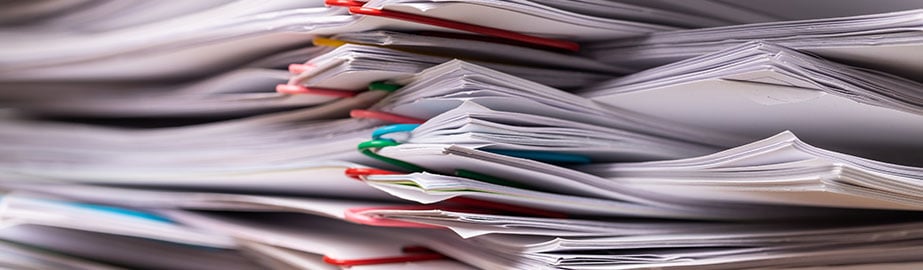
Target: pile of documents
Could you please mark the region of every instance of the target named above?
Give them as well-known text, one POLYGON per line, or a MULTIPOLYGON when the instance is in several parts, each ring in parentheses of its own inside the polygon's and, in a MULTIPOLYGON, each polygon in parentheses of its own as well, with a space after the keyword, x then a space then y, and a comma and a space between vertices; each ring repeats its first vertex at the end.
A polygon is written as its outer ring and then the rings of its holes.
POLYGON ((21 269, 711 269, 786 268, 811 269, 918 269, 923 265, 923 131, 923 4, 911 1, 804 1, 470 0, 219 0, 168 2, 97 0, 51 0, 0 2, 0 216, 0 268, 21 269))

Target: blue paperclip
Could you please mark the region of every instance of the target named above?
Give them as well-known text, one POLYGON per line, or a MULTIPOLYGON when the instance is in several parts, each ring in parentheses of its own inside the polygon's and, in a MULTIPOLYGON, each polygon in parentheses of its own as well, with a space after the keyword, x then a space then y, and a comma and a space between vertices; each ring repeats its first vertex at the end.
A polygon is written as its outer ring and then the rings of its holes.
POLYGON ((389 125, 381 127, 373 131, 372 136, 372 140, 382 140, 381 136, 393 133, 410 132, 416 128, 420 126, 420 124, 395 124, 393 125, 389 125))
POLYGON ((585 164, 592 163, 591 159, 585 156, 575 154, 557 153, 553 152, 537 151, 517 150, 495 149, 479 149, 488 152, 509 156, 534 160, 551 163, 585 164))
POLYGON ((165 223, 174 223, 173 221, 165 217, 151 213, 134 210, 123 208, 101 205, 81 203, 71 202, 66 202, 66 204, 86 209, 112 213, 143 219, 151 221, 155 221, 165 223))
MULTIPOLYGON (((167 223, 174 223, 173 221, 165 217, 151 213, 117 207, 94 204, 75 202, 60 201, 56 200, 40 199, 40 200, 51 203, 60 204, 98 211, 124 215, 138 218, 167 223)), ((0 195, 0 200, 4 199, 5 195, 0 195)))

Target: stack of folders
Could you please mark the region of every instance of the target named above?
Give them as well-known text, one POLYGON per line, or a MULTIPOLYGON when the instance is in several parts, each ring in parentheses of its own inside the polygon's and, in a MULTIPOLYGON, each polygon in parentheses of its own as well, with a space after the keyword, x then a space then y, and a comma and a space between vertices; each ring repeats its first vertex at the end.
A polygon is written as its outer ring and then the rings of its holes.
POLYGON ((923 267, 923 64, 923 4, 910 1, 796 1, 476 0, 219 0, 166 2, 98 0, 53 0, 0 2, 0 226, 0 269, 750 269, 915 269, 923 267))

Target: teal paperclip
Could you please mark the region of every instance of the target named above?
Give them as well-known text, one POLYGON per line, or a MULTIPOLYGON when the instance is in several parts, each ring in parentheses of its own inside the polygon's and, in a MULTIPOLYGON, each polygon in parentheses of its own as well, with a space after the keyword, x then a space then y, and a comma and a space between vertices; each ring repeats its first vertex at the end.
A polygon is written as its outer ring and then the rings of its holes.
POLYGON ((66 202, 66 204, 86 209, 94 210, 104 212, 129 216, 137 218, 166 223, 174 223, 173 221, 165 217, 151 213, 128 209, 124 208, 101 205, 82 203, 70 202, 66 202))
MULTIPOLYGON (((53 200, 43 199, 39 199, 43 201, 58 204, 62 204, 86 209, 119 214, 139 218, 167 223, 174 223, 173 221, 165 217, 150 213, 140 211, 117 207, 94 204, 53 200)), ((4 199, 6 195, 0 195, 0 200, 4 199)))
POLYGON ((391 164, 411 172, 422 172, 426 170, 423 167, 407 162, 400 160, 387 157, 377 154, 377 150, 386 147, 399 145, 400 143, 390 139, 382 138, 384 135, 393 133, 406 132, 410 132, 421 124, 395 124, 393 125, 383 126, 373 131, 372 136, 372 140, 360 143, 358 146, 358 150, 365 155, 380 161, 391 164))
POLYGON ((495 149, 481 149, 481 150, 497 154, 534 160, 551 163, 585 164, 592 163, 591 159, 585 156, 575 154, 557 153, 553 152, 537 151, 517 150, 495 149))
POLYGON ((382 140, 381 136, 388 134, 394 133, 409 132, 413 131, 416 128, 420 126, 420 124, 395 124, 393 125, 389 125, 381 127, 373 131, 372 136, 372 140, 382 140))
POLYGON ((376 150, 386 147, 399 145, 400 144, 392 140, 383 139, 381 140, 371 140, 360 143, 357 148, 362 154, 383 162, 394 165, 411 172, 422 172, 426 171, 423 167, 407 162, 400 160, 387 157, 377 154, 376 150))

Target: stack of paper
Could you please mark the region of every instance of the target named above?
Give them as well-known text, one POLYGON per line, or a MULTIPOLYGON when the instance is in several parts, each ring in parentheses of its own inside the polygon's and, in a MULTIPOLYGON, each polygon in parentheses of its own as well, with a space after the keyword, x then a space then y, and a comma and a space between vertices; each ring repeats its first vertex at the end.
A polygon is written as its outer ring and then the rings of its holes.
MULTIPOLYGON (((889 74, 833 62, 770 43, 753 42, 626 76, 583 90, 579 94, 610 105, 639 113, 674 120, 707 129, 739 134, 747 140, 727 143, 723 145, 741 144, 767 137, 785 130, 790 130, 812 143, 852 153, 885 154, 908 149, 923 150, 923 115, 923 84, 889 74)), ((908 151, 903 161, 923 160, 919 153, 908 151)))
POLYGON ((382 46, 395 49, 486 62, 493 62, 536 67, 546 67, 565 70, 579 70, 597 73, 622 74, 629 72, 627 69, 611 66, 589 58, 558 52, 475 39, 461 39, 457 37, 476 37, 456 34, 451 35, 432 33, 421 33, 415 34, 390 31, 372 31, 374 32, 342 33, 329 37, 333 41, 369 45, 382 46))
POLYGON ((818 268, 920 268, 923 234, 919 212, 923 211, 923 87, 918 56, 921 4, 904 2, 748 1, 452 0, 338 0, 316 1, 210 0, 184 3, 57 0, 0 3, 0 158, 0 268, 33 269, 669 269, 818 268))
POLYGON ((330 100, 307 96, 290 96, 274 92, 275 85, 287 83, 290 73, 282 69, 291 63, 318 55, 330 49, 323 47, 309 47, 300 49, 284 51, 250 63, 237 69, 210 76, 196 81, 164 84, 80 83, 15 82, 10 84, 16 86, 17 91, 0 91, 3 99, 7 99, 9 105, 34 114, 61 116, 104 117, 114 118, 125 117, 215 117, 242 116, 304 107, 321 104, 330 100))
MULTIPOLYGON (((224 269, 231 267, 238 269, 258 269, 256 265, 241 258, 233 248, 236 243, 228 236, 189 227, 159 215, 122 208, 108 206, 16 196, 4 196, 2 217, 5 227, 0 232, 0 238, 7 242, 19 243, 28 247, 41 249, 51 253, 60 252, 84 258, 152 268, 195 269, 224 269), (161 258, 145 256, 151 252, 165 255, 161 258)), ((71 262, 63 261, 57 267, 72 268, 71 264, 80 265, 80 261, 71 262)))
MULTIPOLYGON (((305 25, 340 25, 344 19, 349 20, 351 16, 334 16, 344 11, 319 7, 318 2, 294 1, 235 1, 171 18, 174 13, 154 21, 91 31, 44 31, 41 25, 33 27, 13 28, 0 34, 6 42, 2 45, 0 79, 12 82, 33 82, 38 80, 107 82, 133 80, 170 80, 195 78, 242 64, 250 60, 256 60, 281 49, 298 47, 310 42, 312 36, 289 30, 305 25)), ((87 10, 73 14, 89 21, 103 16, 109 20, 130 19, 133 12, 101 14, 87 10)))
MULTIPOLYGON (((363 45, 345 44, 329 52, 311 59, 303 64, 309 67, 306 71, 295 75, 290 79, 289 84, 310 87, 333 89, 356 90, 364 89, 371 82, 404 77, 408 77, 425 69, 452 60, 449 58, 417 54, 393 49, 363 45)), ((564 88, 578 88, 602 81, 612 77, 604 73, 593 73, 582 71, 575 71, 503 64, 480 63, 502 71, 549 85, 564 88)))
POLYGON ((897 165, 869 160, 816 148, 801 141, 790 132, 784 132, 770 138, 710 155, 688 159, 644 163, 596 164, 576 169, 608 178, 627 186, 638 187, 651 192, 665 193, 672 197, 682 197, 692 200, 720 200, 781 204, 812 205, 834 207, 919 210, 923 208, 923 197, 918 196, 923 188, 920 184, 923 179, 923 168, 897 165))
POLYGON ((840 17, 890 12, 922 8, 923 4, 915 1, 894 0, 868 1, 815 0, 811 1, 787 0, 756 0, 732 2, 717 0, 694 0, 680 1, 658 0, 619 0, 618 2, 628 3, 636 5, 690 14, 697 14, 725 21, 729 24, 739 24, 778 21, 840 17))
POLYGON ((665 64, 712 52, 752 40, 770 41, 785 46, 817 54, 825 57, 906 76, 911 79, 918 78, 923 70, 919 56, 916 52, 923 43, 918 30, 923 22, 919 17, 923 10, 909 10, 905 11, 850 17, 764 23, 665 32, 634 39, 624 39, 594 44, 589 49, 593 58, 625 67, 632 67, 636 70, 665 64))

